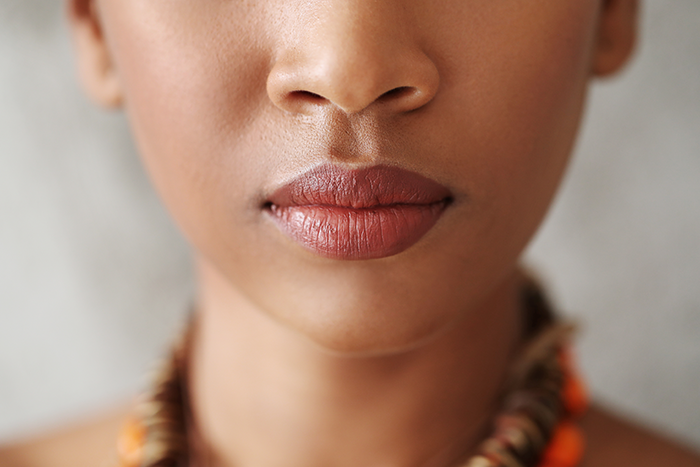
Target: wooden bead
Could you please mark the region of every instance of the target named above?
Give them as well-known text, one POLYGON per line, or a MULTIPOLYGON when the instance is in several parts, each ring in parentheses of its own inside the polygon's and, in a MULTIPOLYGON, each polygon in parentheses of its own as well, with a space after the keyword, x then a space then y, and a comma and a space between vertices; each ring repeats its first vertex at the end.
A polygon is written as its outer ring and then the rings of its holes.
POLYGON ((463 467, 498 467, 495 463, 489 459, 483 456, 475 456, 470 459, 463 467))

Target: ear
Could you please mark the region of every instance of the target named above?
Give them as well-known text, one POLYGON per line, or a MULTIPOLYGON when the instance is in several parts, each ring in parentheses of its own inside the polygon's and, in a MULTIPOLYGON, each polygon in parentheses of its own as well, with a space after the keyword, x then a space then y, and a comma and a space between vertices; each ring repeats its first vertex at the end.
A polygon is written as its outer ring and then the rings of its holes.
POLYGON ((593 66, 593 74, 602 77, 609 76, 620 70, 628 61, 634 50, 636 42, 639 5, 639 0, 602 0, 601 13, 593 66))
POLYGON ((97 103, 106 107, 113 108, 119 107, 122 102, 122 91, 118 76, 105 38, 96 0, 67 0, 67 13, 77 55, 77 61, 79 74, 84 87, 89 96, 97 103))

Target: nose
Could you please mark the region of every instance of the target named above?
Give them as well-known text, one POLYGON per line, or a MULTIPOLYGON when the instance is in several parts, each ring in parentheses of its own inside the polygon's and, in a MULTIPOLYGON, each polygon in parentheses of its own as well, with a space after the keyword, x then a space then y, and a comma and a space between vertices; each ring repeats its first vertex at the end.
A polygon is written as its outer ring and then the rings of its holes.
POLYGON ((403 113, 421 108, 431 101, 438 90, 440 79, 437 67, 420 47, 419 30, 406 12, 405 0, 326 0, 311 13, 313 20, 301 19, 289 28, 292 37, 284 40, 267 80, 267 94, 276 106, 288 112, 308 115, 325 106, 334 106, 349 114, 359 113, 371 106, 377 106, 395 113, 403 113))

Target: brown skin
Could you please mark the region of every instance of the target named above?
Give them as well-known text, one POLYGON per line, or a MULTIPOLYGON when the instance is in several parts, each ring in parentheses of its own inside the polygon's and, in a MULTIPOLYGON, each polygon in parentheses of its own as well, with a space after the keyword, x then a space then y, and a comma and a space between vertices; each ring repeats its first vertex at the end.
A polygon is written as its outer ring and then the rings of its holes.
MULTIPOLYGON (((162 198, 196 250, 200 281, 198 326, 191 355, 191 402, 206 455, 215 466, 343 467, 353 465, 444 466, 473 449, 494 410, 499 388, 521 340, 517 293, 522 280, 517 267, 520 254, 543 218, 569 159, 590 79, 616 72, 628 59, 635 40, 636 0, 524 1, 462 0, 311 0, 212 1, 68 0, 84 85, 98 103, 126 108, 145 163, 162 198), (327 161, 352 168, 384 163, 414 170, 449 187, 456 199, 435 227, 418 244, 393 257, 366 261, 343 261, 319 258, 283 236, 260 207, 272 190, 310 168, 327 161)), ((591 441, 586 465, 661 465, 656 459, 677 450, 593 410, 585 423, 591 441)), ((54 455, 25 465, 60 465, 54 455)), ((103 439, 112 439, 114 423, 105 423, 103 439)), ((65 437, 68 444, 85 435, 76 433, 65 437)), ((687 457, 674 465, 699 465, 687 457)), ((98 448, 90 465, 99 465, 98 448)))
POLYGON ((87 75, 88 87, 108 104, 123 101, 148 170, 172 214, 197 251, 201 268, 221 274, 238 296, 235 308, 248 304, 326 348, 353 353, 404 349, 434 336, 474 313, 516 269, 517 259, 543 217, 567 163, 578 124, 589 77, 598 65, 600 1, 588 0, 570 3, 464 2, 398 1, 346 1, 180 2, 108 1, 97 1, 100 22, 79 26, 78 36, 104 33, 103 51, 89 41, 82 56, 100 63, 83 65, 103 75, 87 75), (456 199, 436 226, 419 244, 399 255, 381 260, 348 262, 322 259, 288 241, 260 208, 267 194, 300 173, 328 160, 348 166, 387 164, 410 168, 449 187, 456 199), (399 86, 413 89, 413 94, 383 95, 399 86))

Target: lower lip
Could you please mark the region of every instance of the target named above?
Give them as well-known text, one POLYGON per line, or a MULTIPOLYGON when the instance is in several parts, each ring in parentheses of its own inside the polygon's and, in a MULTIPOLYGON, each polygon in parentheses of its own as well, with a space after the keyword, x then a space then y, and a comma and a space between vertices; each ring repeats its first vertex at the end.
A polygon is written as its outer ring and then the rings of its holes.
POLYGON ((363 260, 387 257, 401 253, 416 243, 435 225, 447 206, 446 200, 430 204, 400 204, 359 209, 334 206, 309 205, 281 207, 271 206, 269 211, 280 230, 309 251, 324 257, 343 260, 363 260))

